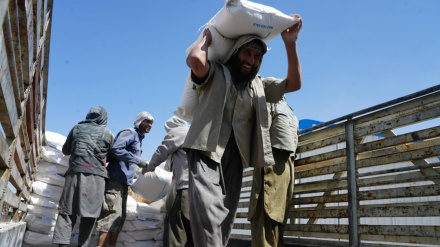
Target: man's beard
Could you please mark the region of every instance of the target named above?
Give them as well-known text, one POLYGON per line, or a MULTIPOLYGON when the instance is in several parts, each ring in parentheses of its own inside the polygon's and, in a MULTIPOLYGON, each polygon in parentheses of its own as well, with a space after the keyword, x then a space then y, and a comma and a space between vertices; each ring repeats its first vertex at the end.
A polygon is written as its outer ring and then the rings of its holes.
POLYGON ((234 84, 239 84, 244 82, 248 82, 254 79, 258 72, 259 68, 260 67, 252 67, 252 69, 247 73, 243 73, 242 68, 243 63, 240 60, 238 56, 238 52, 231 57, 231 58, 228 63, 230 65, 231 75, 233 79, 234 84))

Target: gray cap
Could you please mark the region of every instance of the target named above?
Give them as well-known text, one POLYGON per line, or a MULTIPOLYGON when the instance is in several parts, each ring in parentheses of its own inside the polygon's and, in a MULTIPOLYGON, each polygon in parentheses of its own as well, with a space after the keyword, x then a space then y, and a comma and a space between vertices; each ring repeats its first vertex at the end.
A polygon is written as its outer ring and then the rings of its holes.
POLYGON ((143 122, 141 121, 148 120, 152 122, 154 122, 154 118, 153 117, 150 113, 146 112, 140 112, 137 116, 134 121, 134 126, 137 128, 139 128, 139 125, 143 122))

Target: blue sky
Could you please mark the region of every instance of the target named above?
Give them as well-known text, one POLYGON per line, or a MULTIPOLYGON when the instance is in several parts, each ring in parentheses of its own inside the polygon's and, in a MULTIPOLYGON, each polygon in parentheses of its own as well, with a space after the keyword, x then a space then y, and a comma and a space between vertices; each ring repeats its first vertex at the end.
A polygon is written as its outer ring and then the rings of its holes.
MULTIPOLYGON (((141 111, 149 111, 155 118, 155 123, 143 143, 143 157, 149 159, 165 135, 163 124, 179 106, 186 77, 189 70, 185 63, 185 50, 200 36, 199 29, 224 6, 224 0, 181 0, 173 1, 119 0, 71 1, 54 1, 49 64, 48 93, 46 113, 46 130, 66 136, 72 127, 84 118, 92 105, 103 105, 109 113, 108 128, 116 135, 120 129, 131 127, 135 116, 141 111)), ((301 90, 287 94, 288 103, 292 106, 299 119, 309 119, 327 121, 440 84, 440 0, 373 0, 369 1, 337 0, 260 0, 255 2, 273 7, 286 14, 297 13, 303 18, 303 27, 297 44, 303 70, 303 86, 301 90)), ((268 43, 270 50, 265 56, 260 72, 262 76, 285 77, 287 72, 286 56, 282 40, 279 35, 268 43)))

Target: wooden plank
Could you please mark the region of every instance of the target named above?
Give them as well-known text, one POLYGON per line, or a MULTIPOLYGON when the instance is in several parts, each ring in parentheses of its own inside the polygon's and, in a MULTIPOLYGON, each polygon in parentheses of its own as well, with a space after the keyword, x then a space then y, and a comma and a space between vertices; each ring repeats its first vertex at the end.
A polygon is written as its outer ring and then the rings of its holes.
MULTIPOLYGON (((324 238, 331 239, 335 240, 335 239, 339 241, 343 240, 347 240, 349 238, 348 234, 329 233, 317 232, 296 231, 295 231, 285 231, 285 236, 291 237, 292 236, 304 238, 324 238)), ((346 243, 342 246, 348 246, 348 242, 344 242, 346 243)))
MULTIPOLYGON (((27 163, 25 162, 23 149, 22 148, 20 138, 17 137, 15 140, 15 152, 14 159, 18 169, 20 172, 20 174, 24 174, 26 172, 27 168, 27 163)), ((21 128, 20 129, 21 131, 21 128)))
MULTIPOLYGON (((404 236, 400 236, 380 235, 376 235, 362 234, 360 239, 367 241, 377 241, 381 243, 387 242, 390 243, 397 243, 416 244, 429 245, 438 246, 438 243, 440 243, 440 238, 436 237, 424 237, 404 236)), ((403 245, 394 245, 397 246, 405 246, 403 245)), ((413 245, 404 245, 407 246, 415 246, 413 245)))
POLYGON ((391 119, 387 120, 377 121, 368 125, 363 128, 357 129, 355 130, 355 134, 356 138, 360 138, 364 136, 370 135, 382 132, 382 131, 387 130, 393 129, 410 125, 419 122, 435 118, 440 116, 440 100, 437 102, 431 104, 434 105, 431 109, 426 104, 425 108, 421 109, 417 109, 417 111, 413 110, 414 112, 410 115, 402 116, 402 113, 396 113, 398 117, 391 119))
POLYGON ((315 130, 311 133, 302 134, 298 137, 299 139, 299 143, 298 148, 301 148, 301 146, 310 143, 315 142, 329 138, 336 137, 334 136, 344 135, 345 131, 345 127, 344 124, 338 124, 336 125, 330 126, 323 129, 315 130))
POLYGON ((19 131, 19 136, 23 150, 23 157, 25 160, 29 160, 30 159, 29 155, 29 151, 31 147, 30 144, 29 139, 26 137, 28 136, 27 131, 27 125, 26 121, 22 121, 21 123, 22 123, 21 127, 19 131))
POLYGON ((405 184, 415 182, 427 181, 431 181, 436 179, 440 179, 440 175, 437 173, 424 175, 417 171, 413 172, 409 172, 401 174, 392 174, 385 176, 381 176, 366 178, 358 179, 358 187, 370 187, 377 186, 405 184))
POLYGON ((344 206, 340 206, 342 207, 336 207, 318 208, 320 209, 316 211, 314 207, 302 208, 295 208, 295 210, 293 210, 289 211, 288 216, 290 218, 344 218, 348 218, 348 207, 344 206))
POLYGON ((310 182, 297 184, 294 187, 294 194, 316 193, 318 193, 328 191, 333 191, 343 189, 347 189, 347 183, 346 179, 341 178, 331 179, 329 177, 329 179, 310 182))
POLYGON ((319 167, 315 167, 312 169, 297 171, 296 166, 295 169, 295 179, 303 179, 311 177, 333 174, 346 171, 348 169, 345 161, 347 160, 343 159, 343 163, 340 162, 336 163, 337 161, 335 160, 331 160, 334 162, 330 163, 330 161, 327 165, 329 166, 319 167), (335 163, 337 164, 332 164, 335 163))
POLYGON ((22 74, 24 86, 24 92, 29 85, 30 78, 33 78, 30 75, 32 66, 31 66, 33 59, 32 53, 32 49, 29 49, 28 40, 28 26, 26 10, 26 6, 31 0, 26 0, 22 1, 16 1, 17 26, 19 30, 19 43, 16 44, 19 46, 21 56, 22 74))
MULTIPOLYGON (((20 115, 21 113, 20 103, 21 101, 21 91, 19 85, 19 68, 16 67, 19 65, 16 60, 16 51, 14 43, 14 31, 11 25, 10 14, 9 16, 10 11, 9 10, 5 17, 5 21, 3 24, 3 29, 4 39, 9 69, 11 79, 11 83, 13 90, 17 114, 20 115)), ((10 6, 14 4, 14 1, 11 1, 9 5, 10 6)), ((14 13, 14 11, 11 12, 14 13)))
POLYGON ((396 168, 391 168, 385 169, 385 168, 381 170, 372 172, 367 172, 359 173, 358 177, 367 177, 381 175, 385 174, 398 173, 406 172, 416 170, 431 168, 438 167, 440 166, 440 162, 435 162, 437 163, 426 163, 419 165, 414 165, 396 168))
MULTIPOLYGON (((27 207, 28 209, 26 202, 21 202, 19 205, 18 209, 22 211, 23 212, 27 212, 27 207)), ((25 216, 24 214, 23 217, 25 216)))
POLYGON ((1 111, 0 119, 6 138, 12 138, 12 139, 16 136, 18 116, 17 114, 14 96, 11 78, 9 71, 8 59, 6 53, 6 49, 3 36, 3 32, 4 31, 0 30, 0 91, 0 100, 2 101, 0 104, 0 113, 1 111))
POLYGON ((435 127, 416 131, 411 132, 401 135, 390 137, 375 141, 358 145, 356 148, 356 152, 359 153, 371 151, 381 149, 393 147, 396 145, 410 143, 423 140, 434 138, 440 136, 440 125, 435 127))
POLYGON ((426 197, 431 196, 435 196, 440 195, 440 184, 432 184, 430 185, 426 185, 406 187, 396 188, 389 188, 376 190, 362 191, 358 192, 358 198, 360 201, 369 200, 387 199, 404 198, 426 197))
POLYGON ((440 156, 440 145, 436 145, 437 140, 429 140, 429 141, 411 144, 414 147, 419 149, 402 152, 396 149, 393 154, 385 155, 377 157, 373 157, 362 159, 363 160, 358 160, 356 165, 358 169, 361 168, 371 167, 380 165, 410 161, 415 160, 423 159, 440 156), (417 148, 421 146, 423 148, 417 148))
POLYGON ((320 148, 331 147, 339 143, 345 143, 345 135, 346 134, 342 133, 340 134, 335 136, 327 137, 323 139, 316 139, 315 141, 306 143, 304 144, 298 145, 297 152, 298 153, 305 153, 310 151, 314 151, 320 149, 320 148))
POLYGON ((11 167, 10 172, 11 170, 11 174, 10 181, 12 185, 14 185, 15 189, 16 187, 18 191, 21 191, 24 186, 25 188, 25 185, 20 173, 20 172, 17 168, 14 161, 12 159, 11 167))
MULTIPOLYGON (((432 184, 430 185, 425 185, 408 187, 379 189, 375 190, 361 191, 358 192, 358 200, 362 201, 384 199, 409 198, 435 196, 440 195, 440 184, 432 184)), ((330 197, 317 196, 305 197, 294 198, 292 201, 291 206, 307 204, 337 203, 347 202, 348 194, 337 194, 330 197)), ((292 210, 296 210, 293 207, 292 210)))
POLYGON ((34 66, 33 62, 36 55, 36 50, 34 45, 35 41, 34 27, 33 14, 33 8, 34 8, 32 0, 25 0, 26 4, 25 7, 26 19, 27 41, 27 53, 29 57, 28 66, 28 71, 30 72, 29 77, 30 81, 33 76, 34 70, 34 66))
POLYGON ((303 164, 311 164, 313 163, 326 161, 338 158, 345 158, 346 156, 346 151, 344 146, 344 149, 341 149, 332 151, 328 151, 317 154, 315 154, 312 156, 304 158, 302 158, 297 162, 298 166, 301 166, 303 164))
POLYGON ((376 235, 397 236, 403 236, 424 237, 440 237, 440 226, 430 226, 408 225, 403 226, 399 225, 361 225, 359 228, 359 232, 362 234, 376 235))
POLYGON ((11 206, 15 208, 18 208, 20 202, 20 198, 18 197, 11 191, 9 187, 6 187, 2 197, 2 200, 11 206))
POLYGON ((393 205, 386 204, 380 205, 364 205, 359 207, 358 213, 360 217, 421 217, 440 216, 440 202, 421 202, 419 203, 414 203, 402 205, 395 204, 393 205))
POLYGON ((348 234, 349 232, 349 226, 347 225, 341 225, 325 224, 327 225, 321 224, 308 225, 304 224, 290 224, 285 227, 286 232, 287 231, 299 231, 314 232, 335 233, 344 234, 348 234))
MULTIPOLYGON (((9 10, 11 30, 13 43, 14 44, 12 48, 14 50, 15 60, 15 65, 17 77, 18 91, 19 96, 15 98, 20 99, 20 102, 24 100, 23 91, 24 93, 24 80, 22 58, 22 53, 20 43, 20 38, 19 19, 17 1, 9 1, 9 10)), ((21 104, 16 104, 19 105, 21 104)))
POLYGON ((3 134, 0 133, 0 170, 9 168, 9 161, 10 157, 9 152, 9 147, 3 135, 3 134))
MULTIPOLYGON (((307 163, 305 159, 303 159, 295 160, 295 172, 308 171, 312 171, 321 168, 329 166, 344 164, 346 163, 346 157, 341 157, 335 159, 322 161, 313 163, 307 163)), ((309 177, 304 175, 303 177, 309 177)), ((316 174, 315 171, 314 174, 316 174)))
POLYGON ((405 116, 412 115, 427 108, 432 108, 433 105, 438 105, 440 97, 440 92, 435 92, 430 94, 396 105, 368 114, 356 119, 356 126, 360 128, 370 125, 372 123, 381 121, 385 122, 392 119, 398 119, 405 116))
MULTIPOLYGON (((346 194, 333 194, 332 196, 322 197, 324 196, 319 196, 301 197, 297 197, 293 199, 292 198, 291 207, 292 207, 296 205, 311 204, 335 203, 347 202, 348 200, 348 195, 346 194)), ((361 192, 358 193, 361 194, 361 192)), ((292 210, 294 210, 293 207, 292 210)))

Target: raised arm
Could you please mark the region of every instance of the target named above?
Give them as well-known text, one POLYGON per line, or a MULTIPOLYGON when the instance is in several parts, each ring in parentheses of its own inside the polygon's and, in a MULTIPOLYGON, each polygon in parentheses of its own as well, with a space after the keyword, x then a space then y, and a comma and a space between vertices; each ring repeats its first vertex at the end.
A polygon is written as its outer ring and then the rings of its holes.
MULTIPOLYGON (((287 29, 282 32, 281 35, 286 48, 287 57, 288 61, 288 68, 286 88, 286 92, 291 92, 299 90, 301 87, 302 81, 302 77, 301 66, 297 50, 297 46, 296 42, 298 38, 302 25, 302 19, 300 19, 298 23, 287 29)), ((290 15, 295 17, 300 18, 296 13, 295 15, 290 15)))
POLYGON ((203 35, 203 38, 192 48, 187 57, 186 61, 187 65, 191 68, 193 74, 199 79, 203 79, 207 76, 210 67, 208 59, 208 48, 212 41, 212 37, 209 28, 205 28, 203 35))

